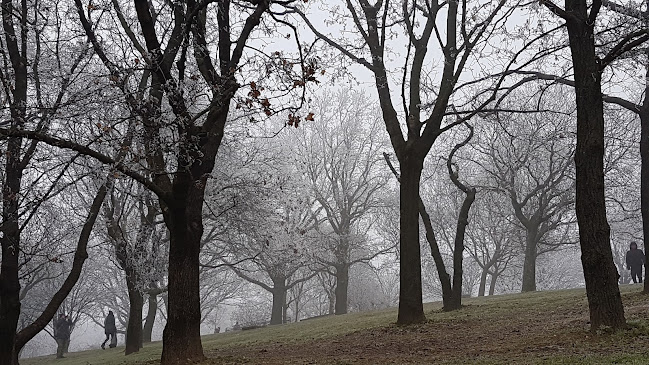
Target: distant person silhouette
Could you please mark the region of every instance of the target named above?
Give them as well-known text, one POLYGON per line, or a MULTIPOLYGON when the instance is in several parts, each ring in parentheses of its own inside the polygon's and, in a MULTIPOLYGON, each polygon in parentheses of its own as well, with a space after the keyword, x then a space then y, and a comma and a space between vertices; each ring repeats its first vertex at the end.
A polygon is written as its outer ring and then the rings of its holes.
POLYGON ((638 249, 636 242, 631 242, 630 246, 630 250, 626 253, 626 262, 627 270, 631 270, 631 276, 634 283, 643 283, 642 274, 642 269, 645 262, 645 256, 642 250, 638 249))
POLYGON ((117 346, 117 332, 114 314, 110 310, 104 322, 104 326, 106 337, 105 341, 101 345, 101 349, 105 349, 106 342, 110 339, 110 343, 109 348, 113 348, 117 346))

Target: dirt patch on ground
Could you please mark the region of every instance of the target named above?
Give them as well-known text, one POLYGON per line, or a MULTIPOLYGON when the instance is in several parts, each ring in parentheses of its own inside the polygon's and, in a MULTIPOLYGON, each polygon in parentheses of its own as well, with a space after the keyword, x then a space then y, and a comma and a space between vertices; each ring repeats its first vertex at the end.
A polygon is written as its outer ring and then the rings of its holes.
POLYGON ((649 350, 646 346, 649 335, 649 304, 648 297, 638 293, 629 293, 624 296, 627 319, 631 325, 629 330, 612 334, 605 331, 595 334, 589 332, 587 300, 579 298, 538 304, 534 306, 516 302, 491 304, 469 305, 452 315, 436 311, 427 313, 428 321, 423 324, 403 327, 394 325, 355 332, 334 338, 301 341, 294 343, 267 343, 210 350, 207 355, 212 357, 207 363, 213 364, 234 363, 267 364, 353 364, 456 363, 565 363, 582 362, 587 363, 609 363, 617 356, 621 357, 620 363, 634 363, 633 356, 646 357, 649 364, 649 350))

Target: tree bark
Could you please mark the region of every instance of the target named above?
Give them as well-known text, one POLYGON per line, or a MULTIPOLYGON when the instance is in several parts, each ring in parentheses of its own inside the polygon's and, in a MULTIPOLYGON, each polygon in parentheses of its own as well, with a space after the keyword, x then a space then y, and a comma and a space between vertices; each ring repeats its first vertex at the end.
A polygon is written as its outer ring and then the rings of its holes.
POLYGON ((336 266, 336 276, 335 299, 335 314, 337 315, 346 314, 348 311, 348 296, 349 274, 349 266, 346 264, 341 264, 336 266))
MULTIPOLYGON (((21 350, 15 347, 16 332, 21 309, 20 296, 19 266, 20 244, 19 209, 19 200, 22 177, 25 166, 21 160, 23 139, 19 137, 10 137, 7 141, 5 168, 5 180, 2 187, 2 219, 0 243, 2 251, 2 257, 0 263, 0 365, 17 363, 17 353, 21 350)), ((24 127, 27 102, 27 61, 26 57, 27 15, 27 2, 22 0, 20 12, 15 9, 11 0, 2 0, 2 18, 5 41, 14 74, 13 101, 10 106, 11 126, 20 129, 24 127), (14 27, 14 17, 21 18, 20 31, 20 43, 14 27)))
POLYGON ((529 292, 536 291, 536 272, 537 250, 537 245, 538 227, 531 229, 526 229, 526 238, 522 282, 522 292, 529 292))
MULTIPOLYGON (((497 280, 499 276, 499 274, 493 273, 495 274, 491 274, 491 277, 489 291, 489 295, 491 296, 495 294, 495 289, 497 280)), ((494 271, 496 271, 495 269, 494 271)))
POLYGON ((283 286, 275 284, 272 293, 273 298, 271 316, 270 325, 283 324, 284 310, 286 299, 286 290, 283 286))
POLYGON ((137 352, 142 348, 143 339, 142 320, 143 296, 136 286, 137 282, 137 275, 133 269, 127 267, 125 271, 126 275, 126 280, 129 299, 129 316, 126 337, 125 355, 137 352))
POLYGON ((203 231, 202 216, 203 194, 195 191, 197 183, 177 177, 174 183, 174 191, 185 199, 177 199, 172 206, 167 206, 164 201, 160 201, 165 221, 170 233, 169 263, 168 270, 168 310, 167 321, 163 334, 162 364, 186 364, 204 359, 203 350, 200 335, 201 312, 200 307, 199 274, 199 263, 200 241, 203 231))
POLYGON ((69 348, 70 342, 69 340, 65 342, 63 350, 63 353, 66 354, 69 352, 69 348))
POLYGON ((419 236, 419 196, 420 180, 423 167, 423 159, 410 154, 400 159, 401 171, 400 201, 400 297, 397 324, 406 324, 420 323, 425 321, 422 298, 421 267, 419 236))
POLYGON ((296 324, 299 320, 299 298, 296 298, 295 301, 295 308, 294 317, 294 321, 296 324))
POLYGON ((575 156, 576 172, 576 213, 578 222, 582 255, 582 263, 590 312, 591 331, 606 326, 617 329, 626 327, 624 312, 618 285, 618 274, 614 264, 610 243, 610 229, 606 216, 604 181, 604 129, 603 102, 601 90, 601 70, 595 50, 594 37, 594 16, 589 19, 587 2, 583 0, 566 0, 566 13, 571 15, 566 20, 573 63, 577 109, 577 143, 575 156))
MULTIPOLYGON (((649 81, 645 87, 645 94, 642 107, 638 113, 640 118, 641 126, 640 146, 641 168, 641 182, 640 186, 641 200, 641 210, 643 233, 643 244, 646 256, 649 245, 649 95, 646 94, 649 92, 649 81)), ((645 260, 645 277, 643 291, 645 293, 649 293, 649 285, 647 271, 648 267, 645 260)), ((649 66, 646 67, 646 80, 649 80, 649 66)))
POLYGON ((450 311, 460 309, 462 305, 463 271, 463 257, 465 232, 469 222, 468 217, 471 206, 475 200, 476 190, 472 188, 468 188, 465 192, 466 195, 459 213, 458 218, 453 253, 453 282, 450 301, 449 299, 448 304, 444 306, 444 311, 450 311))
POLYGON ((0 240, 2 249, 2 257, 0 269, 0 365, 17 364, 17 353, 19 349, 14 349, 16 333, 21 306, 20 299, 19 267, 18 262, 20 246, 20 233, 18 217, 19 204, 18 200, 23 170, 20 166, 20 156, 21 138, 10 138, 8 142, 6 162, 5 179, 3 186, 2 236, 0 240))
POLYGON ((482 269, 479 286, 478 297, 484 296, 485 295, 486 287, 486 281, 488 273, 488 271, 486 267, 482 269))
POLYGON ((149 294, 148 301, 148 307, 147 314, 144 326, 143 331, 142 339, 143 343, 147 343, 151 342, 153 327, 158 309, 157 294, 149 294))
MULTIPOLYGON (((452 287, 450 275, 446 271, 446 267, 439 248, 432 225, 430 216, 427 211, 424 203, 419 194, 417 195, 417 210, 423 222, 425 230, 425 236, 430 248, 432 257, 433 257, 440 281, 442 289, 442 293, 443 303, 445 307, 449 304, 450 299, 452 295, 452 287)), ((400 184, 403 184, 403 179, 396 170, 390 161, 389 156, 384 152, 384 159, 400 184)), ((400 187, 400 192, 404 192, 403 187, 400 187)), ((404 265, 399 265, 402 270, 404 265)), ((400 240, 400 244, 404 241, 400 240)), ((421 278, 421 270, 419 276, 421 278)), ((419 267, 420 265, 420 258, 419 260, 419 267)))
POLYGON ((452 284, 450 275, 448 274, 435 236, 430 217, 421 198, 419 198, 419 212, 425 226, 426 238, 430 248, 432 257, 433 257, 440 282, 442 290, 442 295, 443 307, 449 306, 452 294, 452 284))
MULTIPOLYGON (((643 231, 643 247, 647 256, 649 245, 649 95, 647 94, 649 91, 649 59, 646 59, 645 70, 645 85, 644 96, 642 106, 638 112, 640 118, 641 124, 640 151, 641 163, 641 183, 640 187, 641 193, 641 211, 643 231)), ((643 293, 649 293, 649 287, 647 271, 648 266, 646 256, 645 257, 645 277, 643 289, 643 293)), ((649 26, 649 18, 645 12, 643 22, 645 27, 649 26)), ((649 57, 649 49, 645 49, 645 57, 649 57)), ((645 0, 645 5, 649 5, 649 0, 645 0)))

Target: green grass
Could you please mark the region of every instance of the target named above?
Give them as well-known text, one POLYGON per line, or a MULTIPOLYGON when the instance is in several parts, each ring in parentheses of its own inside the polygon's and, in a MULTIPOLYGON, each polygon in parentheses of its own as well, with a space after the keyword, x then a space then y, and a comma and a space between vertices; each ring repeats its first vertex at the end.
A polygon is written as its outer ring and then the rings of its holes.
MULTIPOLYGON (((613 333, 604 330, 594 335, 588 331, 587 303, 583 289, 529 293, 464 299, 465 308, 454 312, 442 312, 440 303, 429 303, 425 305, 428 321, 423 324, 404 327, 395 325, 396 309, 392 309, 320 318, 286 325, 204 336, 203 345, 209 360, 204 364, 225 364, 254 363, 258 364, 311 363, 325 364, 374 363, 505 364, 649 364, 649 325, 649 297, 640 293, 641 286, 622 286, 623 299, 630 329, 613 333)), ((57 360, 52 356, 21 360, 22 365, 54 364, 59 365, 107 365, 156 363, 160 356, 161 342, 148 344, 138 354, 123 356, 123 348, 70 353, 67 358, 57 360)))

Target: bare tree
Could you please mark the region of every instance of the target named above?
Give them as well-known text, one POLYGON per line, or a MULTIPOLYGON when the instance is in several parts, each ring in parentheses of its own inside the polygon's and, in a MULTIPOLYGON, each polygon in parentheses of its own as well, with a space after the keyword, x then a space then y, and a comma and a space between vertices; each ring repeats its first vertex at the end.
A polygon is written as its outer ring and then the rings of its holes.
POLYGON ((129 298, 129 315, 126 339, 126 355, 139 351, 143 342, 143 330, 142 326, 144 297, 143 293, 164 274, 159 271, 164 258, 164 230, 160 229, 160 210, 150 193, 140 186, 135 186, 131 179, 111 189, 109 202, 104 206, 104 212, 107 234, 114 249, 115 261, 124 272, 129 298))
MULTIPOLYGON (((646 33, 649 23, 646 2, 632 3, 626 3, 607 0, 602 0, 593 13, 593 20, 602 5, 612 12, 607 18, 612 25, 594 27, 593 33, 599 38, 604 38, 605 49, 608 53, 603 57, 607 63, 602 65, 602 72, 606 72, 606 66, 616 63, 616 74, 630 74, 635 75, 638 68, 644 71, 644 80, 649 73, 649 64, 646 60, 648 50, 643 44, 646 40, 646 33), (627 62, 631 60, 633 65, 630 73, 619 64, 627 62)), ((649 99, 647 95, 649 84, 645 82, 636 98, 625 95, 603 93, 602 98, 605 103, 618 105, 635 114, 640 118, 641 130, 640 136, 641 174, 640 192, 644 243, 645 247, 649 247, 649 136, 649 99)), ((523 72, 528 80, 544 80, 573 87, 575 86, 575 81, 563 75, 556 75, 535 70, 523 72)), ((645 292, 649 292, 649 282, 645 281, 645 292)), ((611 82, 612 77, 605 77, 604 82, 611 82)), ((552 8, 557 6, 553 4, 548 5, 552 8)))
MULTIPOLYGON (((288 292, 284 318, 288 321, 292 317, 294 322, 298 322, 301 317, 300 315, 304 316, 303 311, 310 298, 311 292, 315 288, 313 284, 316 280, 310 280, 302 281, 293 286, 288 292), (288 317, 286 313, 290 308, 293 316, 288 317)), ((311 273, 307 273, 300 275, 303 277, 307 276, 311 273)))
POLYGON ((494 294, 497 281, 500 276, 508 267, 511 262, 519 254, 517 238, 519 229, 511 221, 510 209, 501 201, 500 196, 485 191, 482 198, 477 201, 480 214, 473 214, 473 220, 472 229, 467 231, 467 252, 481 269, 478 292, 478 296, 484 296, 486 291, 487 277, 490 276, 489 287, 489 296, 494 294))
POLYGON ((114 254, 103 250, 99 252, 93 252, 93 256, 91 265, 94 269, 89 274, 90 278, 95 284, 95 294, 93 306, 87 310, 86 314, 90 320, 103 329, 104 327, 104 320, 109 311, 113 311, 115 317, 118 334, 126 335, 128 324, 130 299, 123 271, 115 261, 114 254), (106 262, 110 262, 110 265, 105 265, 106 262))
POLYGON ((590 312, 591 329, 595 330, 602 326, 609 326, 615 329, 626 328, 626 323, 621 298, 617 284, 618 275, 614 264, 610 243, 610 228, 607 221, 604 193, 604 117, 602 87, 602 71, 617 58, 649 39, 649 30, 643 29, 630 33, 614 44, 603 57, 598 57, 595 45, 595 28, 602 1, 595 1, 591 7, 586 0, 566 0, 564 9, 549 0, 544 0, 540 3, 565 21, 572 57, 577 110, 577 143, 575 155, 576 175, 576 213, 578 222, 582 255, 582 263, 585 279, 590 312))
MULTIPOLYGON (((31 281, 21 289, 21 315, 19 323, 19 331, 35 321, 47 306, 52 297, 62 285, 65 278, 65 274, 69 269, 70 263, 68 260, 70 255, 61 255, 59 264, 49 267, 43 268, 38 274, 36 280, 31 281)), ((84 268, 81 278, 58 308, 58 313, 67 315, 72 323, 69 333, 72 333, 77 325, 83 322, 88 309, 92 304, 94 300, 94 291, 87 278, 88 269, 86 264, 84 268)), ((54 340, 53 325, 51 321, 43 330, 54 340)), ((67 346, 63 351, 68 352, 67 346)))
POLYGON ((571 212, 574 203, 573 192, 574 187, 573 170, 573 141, 565 118, 558 114, 550 115, 538 113, 505 116, 498 114, 493 127, 493 132, 485 133, 484 142, 475 147, 483 158, 480 164, 493 182, 495 189, 508 199, 512 205, 514 216, 522 226, 526 233, 524 247, 524 259, 522 285, 523 292, 536 290, 536 259, 545 252, 559 249, 564 245, 574 243, 570 236, 562 237, 557 241, 548 239, 553 231, 558 230, 569 232, 574 221, 571 212))
MULTIPOLYGON (((88 40, 109 74, 108 78, 123 95, 125 114, 139 123, 137 132, 144 144, 143 154, 130 153, 129 162, 146 169, 147 174, 84 144, 59 135, 54 137, 37 130, 3 130, 3 134, 13 137, 27 137, 60 147, 74 150, 108 164, 147 187, 157 196, 165 222, 170 232, 170 243, 168 289, 168 320, 163 338, 164 346, 161 360, 165 364, 184 363, 202 359, 203 353, 200 337, 199 256, 203 228, 202 217, 206 185, 222 140, 231 102, 240 88, 237 77, 251 35, 271 6, 270 1, 260 1, 253 4, 225 1, 212 5, 208 2, 199 3, 192 1, 171 4, 154 4, 144 1, 134 1, 134 8, 123 8, 119 2, 112 2, 111 16, 99 17, 97 21, 115 21, 122 29, 109 28, 111 33, 100 41, 93 22, 98 6, 85 6, 80 0, 75 0, 78 15, 88 40), (217 59, 213 60, 208 51, 211 46, 218 47, 217 59), (139 38, 131 28, 133 19, 143 35, 139 38), (133 72, 140 75, 138 84, 130 83, 133 72), (219 35, 213 38, 207 37, 209 28, 219 35), (231 26, 241 20, 242 27, 231 26)), ((271 61, 286 66, 278 69, 285 71, 280 89, 287 99, 301 101, 305 84, 315 80, 316 64, 292 60, 277 53, 271 61)), ((268 115, 283 107, 271 108, 268 98, 262 97, 262 91, 269 90, 251 80, 248 96, 240 99, 245 105, 256 106, 268 115)), ((301 118, 294 112, 289 115, 289 124, 297 126, 301 118)), ((251 70, 263 71, 268 69, 251 60, 251 70)), ((116 131, 117 125, 107 126, 101 125, 107 133, 116 131)), ((268 85, 276 85, 274 78, 268 85)))
MULTIPOLYGON (((433 221, 421 197, 418 202, 418 208, 424 224, 425 234, 440 282, 442 291, 443 308, 446 312, 461 308, 461 300, 463 288, 463 269, 465 233, 469 223, 470 209, 475 200, 477 189, 459 179, 459 166, 453 162, 453 158, 460 149, 468 144, 474 134, 474 128, 467 123, 469 132, 465 139, 453 147, 446 161, 446 169, 453 186, 462 192, 464 196, 457 211, 457 216, 455 230, 441 229, 443 233, 453 231, 445 237, 451 254, 452 266, 452 275, 448 274, 442 251, 433 226, 433 221)), ((386 153, 384 156, 394 174, 400 182, 401 178, 391 164, 386 153)))
POLYGON ((318 281, 322 290, 326 296, 328 308, 326 313, 330 315, 335 315, 335 303, 336 301, 335 296, 336 282, 335 277, 326 272, 320 272, 317 276, 318 281))
POLYGON ((492 2, 485 6, 472 3, 468 1, 432 2, 403 1, 399 4, 382 0, 371 3, 365 0, 356 2, 346 1, 340 9, 332 8, 331 13, 337 23, 351 23, 358 37, 353 39, 340 39, 319 30, 304 11, 293 7, 314 34, 349 59, 367 68, 373 75, 384 122, 399 164, 402 181, 400 188, 400 239, 401 279, 398 324, 419 323, 425 319, 422 302, 421 267, 419 236, 419 210, 418 206, 420 181, 425 158, 438 137, 447 130, 466 121, 474 114, 469 112, 462 118, 449 121, 445 118, 459 80, 467 63, 475 53, 478 44, 490 36, 508 17, 510 4, 504 1, 492 2), (390 73, 389 54, 394 49, 387 43, 393 38, 400 46, 404 44, 403 39, 394 35, 401 26, 405 27, 407 34, 406 47, 401 49, 406 55, 399 77, 390 73), (428 82, 429 66, 437 54, 443 55, 436 86, 428 82), (390 84, 395 78, 399 87, 402 97, 396 101, 390 84), (439 53, 428 52, 434 45, 439 49, 439 53), (399 103, 403 105, 401 112, 396 111, 399 103))
POLYGON ((321 240, 324 252, 319 255, 319 260, 336 280, 335 295, 335 314, 347 314, 347 294, 349 282, 349 270, 356 263, 367 262, 386 250, 371 251, 367 252, 366 240, 355 233, 362 221, 367 221, 370 212, 383 204, 381 193, 388 180, 382 164, 381 153, 385 145, 379 135, 379 117, 373 110, 373 102, 362 94, 351 90, 342 90, 335 93, 325 92, 319 97, 320 103, 312 109, 325 123, 320 123, 299 131, 298 168, 304 171, 310 182, 314 196, 326 216, 327 227, 320 230, 331 230, 330 234, 323 232, 327 237, 321 240))
MULTIPOLYGON (((221 253, 221 260, 243 279, 264 289, 272 295, 271 324, 283 324, 288 291, 295 286, 314 277, 317 272, 301 270, 312 262, 312 244, 317 236, 314 228, 318 222, 314 199, 308 195, 308 189, 304 182, 292 175, 289 170, 289 175, 278 174, 273 180, 267 182, 267 192, 263 192, 256 197, 252 194, 248 196, 249 202, 254 200, 257 204, 254 209, 249 210, 240 216, 238 229, 229 231, 221 253)), ((284 170, 280 167, 278 173, 284 170)))
MULTIPOLYGON (((60 20, 63 15, 61 11, 38 2, 4 0, 2 4, 2 40, 0 47, 3 63, 0 78, 2 92, 3 120, 2 125, 15 130, 31 128, 45 130, 60 117, 70 114, 69 106, 79 100, 80 94, 75 92, 76 88, 71 86, 88 59, 88 46, 81 44, 72 46, 78 53, 72 57, 60 48, 60 38, 53 42, 51 48, 43 45, 50 33, 65 38, 66 32, 55 26, 50 20, 60 20), (53 58, 56 62, 46 62, 53 58)), ((45 196, 35 197, 27 192, 30 179, 25 175, 39 149, 38 143, 18 136, 3 138, 2 151, 3 172, 2 177, 2 223, 0 227, 0 243, 2 247, 2 259, 0 269, 0 349, 0 364, 17 364, 17 356, 24 344, 44 327, 55 313, 55 308, 37 319, 38 323, 34 326, 29 325, 22 329, 20 334, 16 333, 20 312, 20 260, 22 248, 21 233, 29 223, 41 202, 57 192, 53 184, 45 196)), ((59 175, 58 179, 53 179, 55 185, 61 177, 61 165, 58 170, 46 168, 50 174, 59 175)), ((31 186, 38 186, 43 175, 31 181, 31 186)), ((60 302, 64 299, 64 295, 54 302, 60 302)), ((61 294, 70 290, 71 286, 61 294)))
POLYGON ((382 309, 389 307, 392 303, 389 294, 382 290, 382 282, 380 281, 375 268, 370 265, 365 264, 355 265, 352 270, 353 274, 351 278, 350 299, 350 308, 355 311, 364 311, 382 309))
POLYGON ((240 278, 231 270, 224 266, 219 267, 215 269, 203 266, 201 269, 201 294, 202 324, 212 318, 214 324, 219 315, 223 304, 234 300, 241 297, 241 291, 245 281, 240 278))

